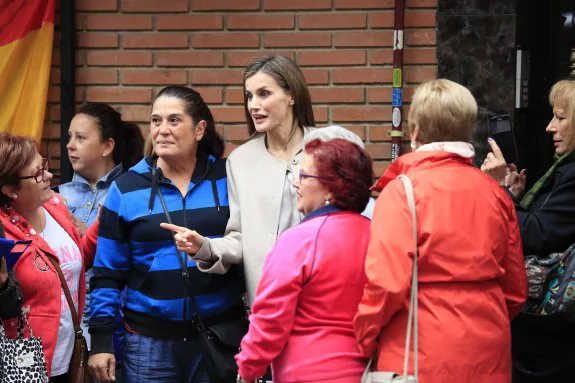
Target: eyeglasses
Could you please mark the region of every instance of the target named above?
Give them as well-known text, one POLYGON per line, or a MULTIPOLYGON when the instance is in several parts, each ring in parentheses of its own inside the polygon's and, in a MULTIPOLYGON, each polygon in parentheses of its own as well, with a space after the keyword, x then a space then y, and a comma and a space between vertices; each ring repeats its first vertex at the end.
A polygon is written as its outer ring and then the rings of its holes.
POLYGON ((19 177, 19 179, 34 179, 36 183, 40 183, 46 180, 45 174, 49 169, 48 159, 47 158, 43 158, 42 162, 42 166, 36 173, 36 174, 29 176, 19 177))
POLYGON ((319 179, 325 179, 325 177, 324 177, 313 175, 308 174, 301 171, 300 170, 299 177, 299 181, 301 184, 303 180, 308 178, 319 179))

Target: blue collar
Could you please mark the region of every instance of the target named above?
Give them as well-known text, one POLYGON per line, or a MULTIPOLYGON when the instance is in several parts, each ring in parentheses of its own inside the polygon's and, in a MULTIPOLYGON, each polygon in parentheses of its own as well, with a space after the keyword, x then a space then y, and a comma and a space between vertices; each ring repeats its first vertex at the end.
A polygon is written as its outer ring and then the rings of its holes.
MULTIPOLYGON (((104 176, 97 181, 96 185, 99 186, 103 184, 110 183, 116 179, 120 175, 123 173, 123 167, 121 163, 120 163, 104 176)), ((73 176, 72 181, 89 185, 89 182, 82 176, 75 171, 73 176)))
POLYGON ((321 207, 315 210, 310 213, 301 221, 302 223, 311 219, 324 215, 335 213, 341 212, 345 211, 341 209, 335 206, 335 205, 330 204, 321 207))

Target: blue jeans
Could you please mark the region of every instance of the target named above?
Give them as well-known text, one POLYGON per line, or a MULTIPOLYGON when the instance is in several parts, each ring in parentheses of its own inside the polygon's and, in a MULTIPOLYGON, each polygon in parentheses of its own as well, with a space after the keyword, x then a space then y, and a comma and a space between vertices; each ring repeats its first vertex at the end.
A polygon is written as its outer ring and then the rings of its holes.
POLYGON ((208 376, 203 363, 199 340, 190 340, 186 341, 180 340, 153 338, 125 331, 123 370, 124 383, 210 383, 208 376))

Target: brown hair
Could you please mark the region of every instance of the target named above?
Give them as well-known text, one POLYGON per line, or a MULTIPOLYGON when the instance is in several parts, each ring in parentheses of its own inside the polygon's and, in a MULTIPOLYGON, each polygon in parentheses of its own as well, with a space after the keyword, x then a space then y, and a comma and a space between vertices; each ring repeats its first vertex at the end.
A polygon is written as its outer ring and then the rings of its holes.
POLYGON ((468 89, 458 83, 445 79, 436 79, 424 83, 417 87, 409 110, 408 123, 411 134, 419 126, 419 143, 424 144, 440 141, 470 141, 472 132, 476 125, 478 107, 476 101, 468 89))
POLYGON ((571 80, 561 80, 554 84, 550 91, 549 100, 551 107, 557 107, 563 109, 570 124, 570 128, 566 133, 564 138, 570 151, 575 150, 575 81, 571 80))
MULTIPOLYGON (((0 134, 0 187, 5 186, 18 186, 20 182, 20 172, 26 167, 31 164, 34 159, 37 152, 36 144, 32 138, 12 135, 8 133, 4 132, 0 134)), ((0 191, 0 205, 5 205, 13 200, 0 191)))
POLYGON ((293 110, 293 114, 299 128, 315 126, 315 122, 310 93, 302 71, 294 61, 286 57, 280 56, 269 56, 257 58, 251 62, 245 70, 243 79, 244 101, 244 109, 250 137, 256 133, 255 126, 247 106, 247 98, 245 86, 246 80, 259 72, 265 73, 274 79, 279 86, 292 96, 294 103, 293 110))

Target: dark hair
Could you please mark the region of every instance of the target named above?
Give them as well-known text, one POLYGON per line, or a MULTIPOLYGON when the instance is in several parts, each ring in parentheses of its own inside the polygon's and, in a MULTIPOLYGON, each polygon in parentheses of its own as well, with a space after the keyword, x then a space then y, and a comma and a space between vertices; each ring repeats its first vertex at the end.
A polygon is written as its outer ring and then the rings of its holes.
POLYGON ((176 98, 180 100, 184 103, 185 112, 190 116, 195 125, 203 119, 206 123, 206 128, 203 136, 199 143, 198 150, 205 152, 219 158, 223 155, 224 149, 224 144, 223 140, 216 130, 213 116, 209 108, 199 93, 190 87, 175 85, 163 88, 154 99, 154 102, 162 96, 176 98))
POLYGON ((324 142, 316 138, 305 146, 305 152, 313 156, 317 174, 323 178, 317 180, 334 195, 330 202, 341 209, 355 211, 360 213, 365 209, 370 197, 370 189, 373 179, 372 161, 368 153, 357 145, 344 139, 335 139, 324 142))
POLYGON ((243 79, 244 101, 244 107, 249 135, 253 135, 256 131, 255 126, 247 106, 247 98, 245 86, 246 80, 259 72, 265 73, 274 79, 278 85, 291 95, 294 101, 293 112, 294 117, 299 127, 311 127, 315 126, 315 122, 310 93, 302 71, 294 61, 289 58, 281 56, 268 56, 257 58, 251 62, 245 70, 243 79))
MULTIPOLYGON (((17 186, 20 182, 20 172, 33 162, 37 152, 37 148, 33 139, 29 137, 11 135, 10 133, 4 132, 0 134, 0 186, 17 186)), ((0 205, 5 205, 13 200, 0 191, 0 205)))
POLYGON ((121 114, 109 105, 104 103, 86 103, 79 108, 76 114, 84 114, 90 116, 96 120, 100 135, 101 141, 105 141, 109 139, 113 139, 115 144, 112 155, 115 164, 122 163, 124 168, 127 169, 136 164, 142 157, 144 141, 141 131, 138 125, 132 122, 127 122, 122 120, 121 114))

